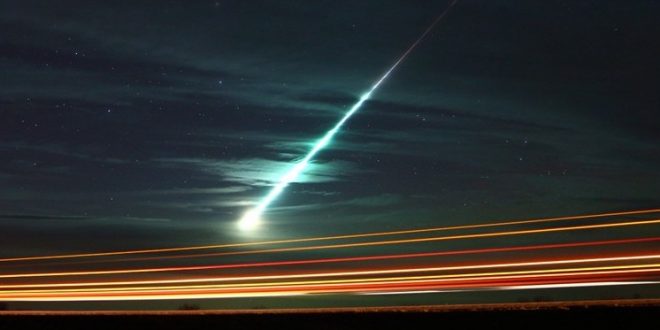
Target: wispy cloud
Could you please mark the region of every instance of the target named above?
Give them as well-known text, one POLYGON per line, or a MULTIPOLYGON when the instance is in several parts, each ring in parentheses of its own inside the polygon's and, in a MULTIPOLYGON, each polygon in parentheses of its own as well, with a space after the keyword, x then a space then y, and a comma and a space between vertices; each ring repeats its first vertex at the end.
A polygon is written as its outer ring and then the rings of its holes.
MULTIPOLYGON (((269 186, 277 182, 280 177, 288 170, 294 160, 290 161, 284 161, 256 158, 251 158, 231 160, 215 160, 188 158, 163 158, 155 161, 166 167, 177 167, 196 168, 201 171, 222 177, 223 181, 244 184, 250 186, 269 186)), ((338 181, 347 176, 354 173, 357 169, 351 162, 339 160, 311 163, 304 173, 297 178, 293 183, 318 183, 338 181)))
POLYGON ((404 196, 398 194, 384 193, 386 194, 381 194, 366 196, 344 200, 334 201, 323 201, 319 203, 307 203, 295 205, 274 207, 270 210, 272 212, 313 211, 320 211, 326 209, 341 207, 363 208, 376 209, 399 204, 405 201, 404 196))
POLYGON ((251 190, 252 188, 248 186, 226 186, 228 187, 210 188, 179 188, 171 189, 149 190, 129 192, 125 192, 125 194, 130 195, 150 196, 151 195, 227 195, 245 192, 251 190))

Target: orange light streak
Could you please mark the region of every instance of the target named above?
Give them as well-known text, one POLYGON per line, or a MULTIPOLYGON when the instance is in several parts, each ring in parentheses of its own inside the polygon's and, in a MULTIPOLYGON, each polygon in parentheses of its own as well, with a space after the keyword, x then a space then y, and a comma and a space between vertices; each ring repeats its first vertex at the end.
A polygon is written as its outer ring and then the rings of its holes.
POLYGON ((229 269, 258 267, 263 267, 297 265, 329 263, 386 260, 410 258, 418 258, 438 256, 473 254, 537 250, 559 248, 579 247, 635 243, 660 241, 660 237, 647 238, 610 240, 590 242, 547 244, 531 246, 494 248, 470 249, 466 250, 417 253, 390 255, 336 258, 286 261, 263 262, 219 265, 168 267, 133 269, 103 270, 99 271, 83 271, 39 273, 10 274, 0 275, 0 278, 52 277, 75 276, 106 275, 146 273, 190 271, 229 269))
POLYGON ((155 290, 164 291, 191 289, 224 289, 245 288, 249 289, 266 287, 287 288, 314 285, 359 284, 378 284, 400 282, 410 283, 425 282, 433 280, 445 282, 462 281, 471 281, 496 279, 500 280, 509 279, 540 278, 547 277, 622 274, 660 272, 660 264, 636 264, 626 265, 551 269, 535 270, 509 271, 434 275, 393 277, 385 277, 350 279, 326 280, 315 280, 280 282, 240 283, 226 284, 171 286, 154 286, 103 288, 50 289, 4 290, 0 292, 0 296, 12 293, 46 293, 53 292, 57 293, 74 292, 109 292, 155 290))
POLYGON ((10 262, 40 260, 96 257, 137 254, 160 253, 200 250, 263 245, 269 245, 306 242, 370 237, 409 234, 439 231, 482 228, 503 226, 536 223, 571 220, 587 219, 605 217, 628 215, 639 215, 644 214, 659 213, 660 209, 650 209, 646 210, 641 210, 605 213, 570 216, 499 222, 486 224, 467 225, 408 230, 369 233, 308 238, 254 242, 185 247, 165 248, 135 250, 104 252, 57 255, 8 258, 0 259, 0 262, 10 262))
POLYGON ((102 282, 64 283, 42 284, 34 284, 0 285, 0 289, 22 288, 26 287, 39 288, 64 287, 102 286, 125 285, 160 284, 214 282, 240 282, 262 280, 271 280, 330 277, 354 276, 433 272, 461 270, 471 270, 501 268, 507 268, 541 266, 586 263, 595 263, 604 262, 660 259, 660 254, 652 254, 650 255, 634 255, 614 257, 570 259, 565 259, 542 261, 498 263, 465 265, 457 266, 433 267, 386 269, 336 272, 328 272, 301 274, 268 275, 252 276, 228 277, 220 277, 189 279, 167 280, 116 281, 102 282))
MULTIPOLYGON (((457 274, 453 276, 473 276, 468 279, 449 279, 440 281, 418 280, 410 280, 421 277, 407 277, 405 282, 399 281, 393 281, 389 278, 377 279, 377 282, 345 284, 341 283, 314 285, 307 283, 298 286, 282 285, 275 287, 255 287, 237 290, 197 288, 189 289, 154 290, 134 291, 123 291, 105 292, 97 290, 93 291, 71 293, 54 290, 50 293, 35 294, 31 293, 17 293, 6 295, 0 295, 3 300, 14 301, 60 301, 64 299, 81 301, 86 300, 129 300, 141 298, 146 299, 171 299, 166 297, 180 297, 180 298, 204 295, 215 298, 225 298, 249 295, 258 296, 268 296, 280 294, 337 293, 353 293, 357 291, 361 293, 367 290, 381 291, 385 289, 395 290, 416 288, 427 289, 431 287, 438 288, 482 288, 486 286, 499 286, 516 284, 539 285, 567 284, 585 282, 591 282, 584 276, 603 275, 609 275, 603 278, 597 278, 598 281, 615 276, 618 279, 622 279, 621 275, 651 271, 658 272, 659 268, 651 269, 614 270, 590 272, 566 273, 570 269, 558 269, 535 271, 537 272, 566 272, 562 273, 534 275, 473 277, 475 274, 457 274), (577 276, 581 278, 569 280, 569 278, 577 276), (543 277, 552 277, 542 282, 543 277), (454 285, 448 282, 456 282, 454 285)), ((508 274, 521 272, 499 272, 489 274, 508 274)), ((613 266, 617 268, 633 267, 635 266, 613 266)), ((587 270, 595 268, 575 268, 579 270, 587 270)), ((610 269, 613 267, 594 267, 602 269, 610 269)), ((535 272, 534 270, 522 273, 527 274, 535 272)))

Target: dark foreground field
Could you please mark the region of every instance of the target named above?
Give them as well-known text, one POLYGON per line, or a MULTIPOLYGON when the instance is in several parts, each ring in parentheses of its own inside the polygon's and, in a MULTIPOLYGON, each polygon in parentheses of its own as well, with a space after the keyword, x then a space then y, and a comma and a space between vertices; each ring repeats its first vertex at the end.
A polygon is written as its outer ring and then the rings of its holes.
POLYGON ((373 308, 281 310, 199 311, 158 311, 142 312, 110 311, 84 312, 12 311, 0 312, 0 329, 208 329, 283 329, 300 328, 317 330, 324 329, 403 329, 434 328, 455 329, 481 327, 488 329, 534 328, 579 329, 636 329, 657 327, 660 316, 660 300, 627 300, 623 301, 611 301, 532 303, 477 305, 429 306, 373 308))

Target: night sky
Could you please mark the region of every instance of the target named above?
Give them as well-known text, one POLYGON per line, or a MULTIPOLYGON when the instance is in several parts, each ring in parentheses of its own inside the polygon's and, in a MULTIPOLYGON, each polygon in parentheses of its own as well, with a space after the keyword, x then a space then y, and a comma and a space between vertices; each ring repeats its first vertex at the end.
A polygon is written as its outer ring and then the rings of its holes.
POLYGON ((446 7, 449 1, 233 1, 1 1, 0 13, 0 256, 16 256, 179 246, 367 232, 658 207, 660 203, 660 2, 649 0, 460 1, 451 12, 407 58, 310 166, 266 212, 262 229, 248 234, 237 231, 236 220, 268 192, 273 183, 357 101, 446 7))

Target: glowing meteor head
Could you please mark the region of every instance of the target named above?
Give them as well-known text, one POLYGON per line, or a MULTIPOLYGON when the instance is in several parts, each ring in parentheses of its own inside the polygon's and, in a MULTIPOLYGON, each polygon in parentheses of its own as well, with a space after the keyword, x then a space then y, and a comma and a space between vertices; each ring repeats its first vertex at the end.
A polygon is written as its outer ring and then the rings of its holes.
POLYGON ((239 229, 245 231, 249 231, 253 230, 257 228, 261 222, 261 214, 262 214, 261 210, 255 208, 255 209, 248 210, 238 222, 239 229))

